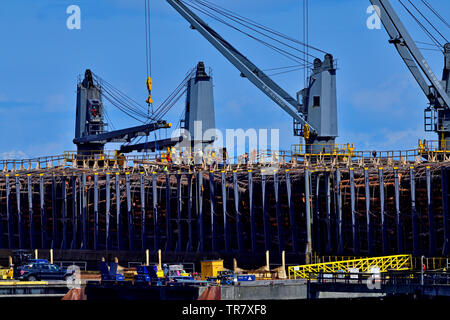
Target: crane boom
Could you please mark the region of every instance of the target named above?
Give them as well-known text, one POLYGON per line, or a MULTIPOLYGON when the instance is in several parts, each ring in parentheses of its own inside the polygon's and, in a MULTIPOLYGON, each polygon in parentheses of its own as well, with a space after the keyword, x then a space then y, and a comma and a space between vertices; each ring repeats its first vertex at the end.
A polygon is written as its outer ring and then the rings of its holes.
POLYGON ((304 125, 308 125, 312 134, 317 134, 317 130, 314 126, 307 122, 306 117, 301 111, 302 105, 272 80, 261 70, 210 27, 194 13, 182 3, 178 0, 167 0, 167 2, 189 22, 193 28, 197 30, 204 37, 229 61, 246 77, 258 88, 277 104, 295 120, 304 125))
POLYGON ((400 55, 407 66, 423 91, 432 104, 435 104, 435 98, 439 101, 440 106, 448 108, 450 105, 450 97, 436 76, 433 72, 414 41, 393 8, 388 0, 370 0, 373 6, 377 6, 379 8, 379 12, 376 10, 379 15, 382 22, 391 39, 389 42, 394 44, 400 55), (434 89, 435 93, 430 90, 430 86, 434 89))

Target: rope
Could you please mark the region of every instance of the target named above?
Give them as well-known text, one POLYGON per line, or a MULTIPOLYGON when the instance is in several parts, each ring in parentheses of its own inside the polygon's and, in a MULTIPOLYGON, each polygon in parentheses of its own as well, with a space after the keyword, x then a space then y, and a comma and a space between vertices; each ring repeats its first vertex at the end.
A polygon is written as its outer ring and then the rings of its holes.
POLYGON ((438 11, 434 9, 429 2, 425 0, 421 0, 428 8, 431 11, 437 16, 439 20, 440 20, 449 28, 450 28, 450 24, 437 12, 438 11))

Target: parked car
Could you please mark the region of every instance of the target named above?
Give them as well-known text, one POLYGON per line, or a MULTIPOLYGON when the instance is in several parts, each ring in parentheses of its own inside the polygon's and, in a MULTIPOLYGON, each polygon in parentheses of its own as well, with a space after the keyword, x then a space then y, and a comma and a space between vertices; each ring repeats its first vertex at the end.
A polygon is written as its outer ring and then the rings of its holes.
POLYGON ((24 265, 18 268, 19 274, 18 279, 26 281, 47 280, 66 280, 73 274, 66 271, 68 270, 53 264, 38 262, 40 263, 32 263, 24 265))

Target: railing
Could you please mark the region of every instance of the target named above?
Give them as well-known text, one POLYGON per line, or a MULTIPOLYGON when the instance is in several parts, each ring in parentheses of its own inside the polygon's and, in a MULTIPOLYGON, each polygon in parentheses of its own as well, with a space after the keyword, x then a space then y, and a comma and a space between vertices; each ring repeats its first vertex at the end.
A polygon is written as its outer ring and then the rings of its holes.
POLYGON ((87 269, 87 262, 83 261, 54 261, 55 266, 56 265, 58 265, 62 268, 66 268, 73 265, 77 266, 81 269, 80 270, 86 271, 87 269))
POLYGON ((292 266, 288 268, 288 273, 289 279, 310 279, 311 275, 317 275, 321 273, 340 273, 344 272, 347 273, 357 269, 362 272, 367 272, 370 268, 375 267, 379 268, 379 272, 385 272, 389 270, 412 270, 412 255, 394 255, 392 256, 376 257, 359 259, 339 261, 296 266, 292 266))

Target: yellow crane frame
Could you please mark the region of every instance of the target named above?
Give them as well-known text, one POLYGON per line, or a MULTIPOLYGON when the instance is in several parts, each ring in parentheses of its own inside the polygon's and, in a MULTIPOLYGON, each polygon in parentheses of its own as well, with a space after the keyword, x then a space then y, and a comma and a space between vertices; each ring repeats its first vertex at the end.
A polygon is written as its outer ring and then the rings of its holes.
POLYGON ((375 257, 358 259, 321 263, 305 265, 293 266, 288 267, 288 275, 289 279, 307 279, 316 278, 318 273, 328 273, 349 272, 349 269, 359 269, 359 272, 367 272, 370 267, 378 267, 381 273, 390 270, 400 271, 403 270, 413 270, 412 255, 393 255, 391 256, 375 257))

